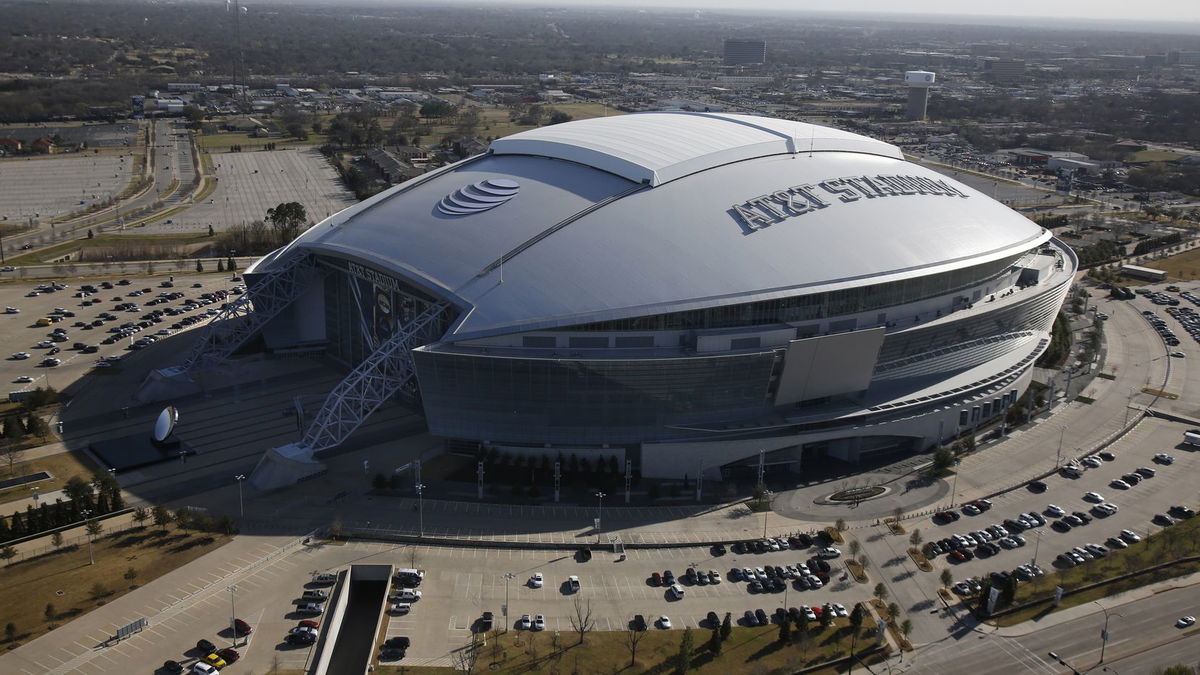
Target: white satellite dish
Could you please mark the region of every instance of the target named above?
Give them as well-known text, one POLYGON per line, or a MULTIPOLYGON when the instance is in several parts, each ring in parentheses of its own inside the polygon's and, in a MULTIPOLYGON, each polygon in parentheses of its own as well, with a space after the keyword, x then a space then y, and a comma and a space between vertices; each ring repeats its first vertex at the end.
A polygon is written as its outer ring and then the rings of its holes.
POLYGON ((171 435, 178 421, 178 410, 172 406, 168 406, 160 413, 155 424, 153 436, 153 440, 160 443, 166 441, 171 435))

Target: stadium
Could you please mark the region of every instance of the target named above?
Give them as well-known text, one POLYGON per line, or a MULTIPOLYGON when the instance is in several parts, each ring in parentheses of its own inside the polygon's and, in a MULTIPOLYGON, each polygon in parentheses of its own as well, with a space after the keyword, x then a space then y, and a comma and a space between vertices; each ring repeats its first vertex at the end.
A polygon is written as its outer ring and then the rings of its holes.
POLYGON ((1004 413, 1026 388, 1078 265, 1073 252, 1040 226, 966 185, 905 160, 896 146, 836 129, 770 118, 728 114, 664 112, 591 119, 536 129, 493 141, 488 152, 404 183, 320 222, 246 271, 250 292, 222 312, 184 365, 157 373, 151 385, 186 382, 191 372, 215 366, 257 337, 266 350, 316 352, 346 368, 346 376, 308 423, 301 441, 267 451, 251 478, 263 490, 319 473, 322 455, 335 449, 379 406, 395 399, 422 410, 430 432, 454 449, 491 449, 512 454, 612 458, 644 477, 747 478, 764 466, 801 473, 830 458, 850 463, 925 450, 1004 413))

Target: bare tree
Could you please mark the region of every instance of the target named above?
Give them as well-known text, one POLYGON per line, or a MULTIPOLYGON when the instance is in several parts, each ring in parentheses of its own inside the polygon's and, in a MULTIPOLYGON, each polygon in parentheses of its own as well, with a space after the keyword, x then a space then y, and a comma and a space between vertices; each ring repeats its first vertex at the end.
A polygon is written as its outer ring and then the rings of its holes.
POLYGON ((578 633, 579 637, 578 644, 583 644, 587 632, 593 629, 595 624, 592 614, 590 599, 585 602, 582 597, 577 595, 573 601, 574 613, 570 618, 570 622, 574 631, 578 633))
POLYGON ((648 631, 641 630, 641 626, 633 626, 632 621, 625 634, 625 643, 630 653, 631 659, 630 664, 630 668, 636 667, 636 653, 640 643, 648 633, 648 631))
POLYGON ((452 661, 455 672, 460 672, 470 675, 474 671, 478 658, 478 649, 477 634, 472 632, 468 643, 462 647, 452 652, 452 661))

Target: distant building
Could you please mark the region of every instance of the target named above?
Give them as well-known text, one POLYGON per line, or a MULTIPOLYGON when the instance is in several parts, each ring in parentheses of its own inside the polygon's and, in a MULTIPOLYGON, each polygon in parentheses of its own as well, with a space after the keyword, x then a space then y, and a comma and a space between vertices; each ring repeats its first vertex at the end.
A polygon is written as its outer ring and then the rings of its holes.
POLYGON ((728 66, 733 66, 763 64, 766 62, 766 55, 765 42, 760 40, 725 40, 723 44, 723 65, 728 66))
POLYGON ((984 61, 984 72, 985 76, 994 81, 1007 81, 1019 79, 1024 77, 1026 72, 1026 62, 1021 59, 993 59, 984 61))
POLYGON ((0 153, 10 154, 20 152, 23 146, 20 140, 9 138, 0 138, 0 153))
POLYGON ((55 152, 55 145, 51 139, 46 137, 39 137, 30 144, 31 151, 39 153, 52 154, 55 152))
POLYGON ((181 92, 196 91, 202 89, 203 85, 196 83, 168 83, 167 87, 168 91, 175 92, 181 92))
POLYGON ((395 184, 411 179, 425 172, 421 169, 414 167, 396 156, 391 152, 382 148, 373 148, 367 151, 366 158, 371 163, 385 176, 390 183, 395 184))

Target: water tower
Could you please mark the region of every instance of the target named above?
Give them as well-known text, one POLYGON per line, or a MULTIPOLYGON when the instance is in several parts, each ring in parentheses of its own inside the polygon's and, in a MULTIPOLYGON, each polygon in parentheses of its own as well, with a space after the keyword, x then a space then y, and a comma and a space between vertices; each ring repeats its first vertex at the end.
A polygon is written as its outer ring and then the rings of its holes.
POLYGON ((936 77, 935 73, 926 71, 906 71, 904 80, 908 90, 907 119, 912 120, 924 120, 926 116, 929 89, 935 82, 936 77))

